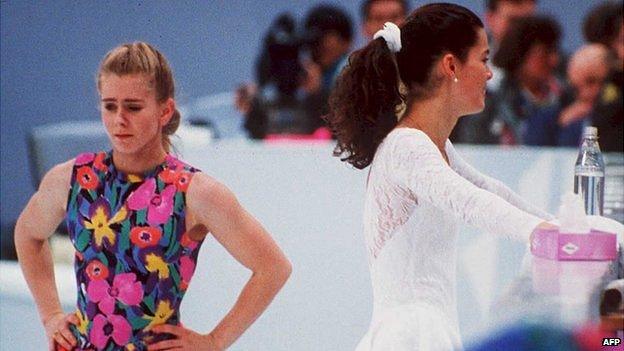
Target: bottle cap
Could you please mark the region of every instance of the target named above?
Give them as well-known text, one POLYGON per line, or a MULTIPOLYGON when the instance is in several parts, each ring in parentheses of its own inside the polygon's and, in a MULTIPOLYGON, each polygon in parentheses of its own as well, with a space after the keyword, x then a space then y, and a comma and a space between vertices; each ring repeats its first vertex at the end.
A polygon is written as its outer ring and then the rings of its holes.
POLYGON ((583 136, 588 136, 597 137, 598 135, 598 131, 596 127, 590 126, 588 126, 584 128, 583 136))

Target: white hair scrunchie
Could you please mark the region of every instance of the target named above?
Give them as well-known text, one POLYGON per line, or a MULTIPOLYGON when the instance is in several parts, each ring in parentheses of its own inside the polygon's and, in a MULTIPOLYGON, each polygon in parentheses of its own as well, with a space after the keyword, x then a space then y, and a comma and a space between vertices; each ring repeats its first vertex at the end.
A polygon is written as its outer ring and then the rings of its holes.
POLYGON ((383 37, 387 45, 391 52, 396 53, 400 51, 402 46, 401 45, 401 38, 400 34, 401 34, 399 27, 395 24, 391 22, 385 22, 383 29, 379 30, 374 34, 373 39, 377 39, 379 37, 383 37))

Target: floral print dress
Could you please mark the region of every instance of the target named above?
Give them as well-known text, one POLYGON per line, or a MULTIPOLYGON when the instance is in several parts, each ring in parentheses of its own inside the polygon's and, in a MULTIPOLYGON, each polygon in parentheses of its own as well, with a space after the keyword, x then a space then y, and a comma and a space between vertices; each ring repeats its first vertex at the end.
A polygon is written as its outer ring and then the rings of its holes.
POLYGON ((151 328, 160 324, 179 325, 179 307, 194 271, 201 242, 192 240, 186 233, 185 217, 186 205, 185 193, 196 169, 169 155, 162 164, 142 175, 126 174, 114 168, 111 152, 82 153, 75 159, 66 211, 66 222, 70 238, 75 248, 75 270, 78 288, 77 313, 80 323, 71 329, 79 342, 75 350, 146 350, 147 344, 172 337, 171 335, 150 333, 151 328))

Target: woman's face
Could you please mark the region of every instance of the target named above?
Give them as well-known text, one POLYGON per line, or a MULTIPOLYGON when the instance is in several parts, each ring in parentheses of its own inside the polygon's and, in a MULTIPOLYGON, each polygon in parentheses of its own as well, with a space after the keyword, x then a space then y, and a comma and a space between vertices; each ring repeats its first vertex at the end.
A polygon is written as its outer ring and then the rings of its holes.
POLYGON ((147 150, 157 150, 153 148, 162 148, 162 127, 165 113, 163 104, 157 102, 155 91, 151 86, 147 75, 137 74, 118 76, 114 74, 108 74, 101 77, 100 84, 100 91, 101 99, 100 103, 102 120, 109 136, 113 149, 117 152, 125 154, 135 154, 147 150))
POLYGON ((463 107, 462 115, 473 114, 482 111, 485 105, 486 87, 487 81, 492 78, 492 72, 488 66, 489 54, 489 49, 487 37, 484 30, 481 27, 478 31, 478 37, 474 46, 470 48, 465 62, 458 64, 456 71, 457 82, 452 84, 457 85, 459 105, 463 107))

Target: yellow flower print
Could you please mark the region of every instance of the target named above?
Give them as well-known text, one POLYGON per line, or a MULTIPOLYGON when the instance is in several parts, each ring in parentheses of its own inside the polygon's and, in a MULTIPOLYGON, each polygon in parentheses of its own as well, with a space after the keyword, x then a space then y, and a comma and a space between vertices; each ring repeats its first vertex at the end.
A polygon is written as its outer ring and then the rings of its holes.
POLYGON ((78 331, 79 331, 81 335, 87 335, 87 331, 89 323, 88 317, 87 319, 85 315, 84 316, 80 310, 77 310, 75 314, 78 318, 79 322, 76 327, 78 331))
POLYGON ((159 301, 155 314, 152 316, 144 314, 142 319, 150 320, 150 323, 143 329, 147 331, 158 325, 165 324, 168 319, 172 316, 174 312, 171 308, 169 300, 159 301))
POLYGON ((125 206, 122 206, 112 219, 111 218, 110 224, 113 224, 118 223, 126 219, 127 215, 127 210, 125 206))
POLYGON ((142 181, 143 179, 142 180, 141 176, 134 174, 128 174, 127 180, 132 183, 137 183, 142 181))
POLYGON ((154 253, 151 253, 145 256, 146 264, 146 269, 150 272, 158 272, 159 279, 167 279, 169 276, 169 268, 166 262, 164 262, 162 258, 154 253))
POLYGON ((91 204, 89 211, 90 221, 86 220, 84 222, 85 229, 93 230, 96 245, 101 246, 105 237, 111 245, 115 245, 116 235, 110 227, 110 225, 121 222, 127 218, 127 210, 124 205, 109 221, 110 210, 110 206, 107 200, 102 197, 91 204))

